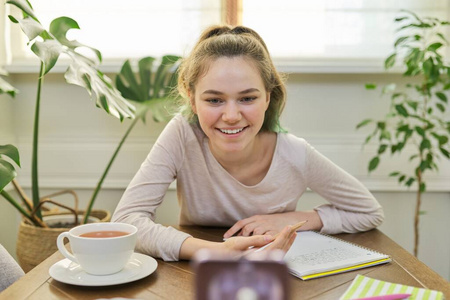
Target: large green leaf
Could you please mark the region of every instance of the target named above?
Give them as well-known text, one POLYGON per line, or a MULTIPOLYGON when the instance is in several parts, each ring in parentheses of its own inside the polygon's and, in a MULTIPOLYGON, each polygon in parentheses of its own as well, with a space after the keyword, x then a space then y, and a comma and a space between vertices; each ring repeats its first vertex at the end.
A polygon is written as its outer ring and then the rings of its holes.
POLYGON ((57 62, 61 54, 65 54, 70 60, 69 66, 66 72, 65 77, 67 82, 73 84, 86 88, 91 97, 98 107, 102 108, 107 112, 121 119, 134 117, 134 106, 124 98, 114 86, 109 78, 97 69, 97 65, 95 61, 86 56, 82 55, 75 50, 80 47, 84 47, 92 50, 100 63, 102 57, 100 51, 94 48, 82 44, 75 40, 71 40, 67 39, 67 34, 70 29, 79 29, 78 23, 74 20, 68 17, 62 17, 54 19, 50 25, 49 31, 45 30, 35 15, 31 6, 28 1, 22 0, 12 0, 6 2, 20 8, 25 16, 20 21, 10 15, 11 21, 19 23, 23 32, 28 36, 31 49, 40 59, 44 65, 44 75, 48 73, 54 66, 57 62))
POLYGON ((7 93, 11 96, 14 97, 18 90, 15 88, 2 78, 0 76, 0 94, 7 93))
POLYGON ((37 37, 41 35, 45 30, 45 29, 39 22, 34 19, 30 17, 26 17, 22 19, 16 19, 12 16, 9 16, 9 18, 12 22, 16 23, 16 22, 20 24, 21 28, 25 34, 29 39, 29 40, 33 40, 37 37))
POLYGON ((46 74, 53 68, 57 61, 61 53, 64 51, 63 48, 59 42, 55 40, 46 40, 42 42, 37 41, 31 46, 31 50, 40 58, 44 65, 45 70, 43 74, 46 74))
POLYGON ((24 16, 29 16, 36 20, 37 20, 37 18, 34 13, 33 9, 29 1, 25 0, 7 0, 6 3, 14 5, 20 9, 26 15, 24 16))
POLYGON ((0 191, 2 191, 4 187, 10 183, 17 175, 14 166, 6 160, 5 160, 3 156, 9 157, 12 160, 20 167, 20 160, 19 153, 16 147, 12 145, 0 145, 0 191))
POLYGON ((136 102, 139 107, 139 116, 145 122, 146 112, 151 111, 154 120, 158 122, 165 121, 170 117, 169 108, 173 103, 174 97, 172 97, 170 92, 176 87, 177 77, 176 71, 180 58, 179 56, 167 55, 162 57, 161 61, 154 72, 155 66, 155 58, 151 57, 145 57, 140 59, 137 65, 137 72, 133 71, 133 66, 129 60, 125 61, 119 73, 116 78, 116 87, 125 98, 136 102))
POLYGON ((134 117, 134 113, 135 107, 130 102, 123 98, 119 91, 114 87, 110 78, 109 78, 100 71, 94 68, 92 68, 86 60, 74 58, 65 75, 65 80, 69 83, 81 86, 85 88, 91 96, 91 98, 95 101, 97 106, 102 108, 107 112, 120 119, 134 117))
POLYGON ((68 31, 71 29, 80 29, 77 22, 71 18, 65 17, 61 17, 52 21, 50 25, 50 33, 63 45, 68 47, 69 49, 74 50, 79 47, 85 47, 90 49, 94 52, 100 62, 102 60, 102 56, 99 50, 89 46, 82 44, 75 40, 68 40, 66 36, 68 31))

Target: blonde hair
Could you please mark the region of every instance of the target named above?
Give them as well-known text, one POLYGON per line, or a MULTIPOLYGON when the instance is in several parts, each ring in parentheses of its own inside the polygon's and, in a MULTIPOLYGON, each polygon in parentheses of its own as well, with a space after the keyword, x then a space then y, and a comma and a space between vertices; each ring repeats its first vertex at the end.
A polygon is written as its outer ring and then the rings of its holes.
POLYGON ((250 59, 254 62, 258 69, 265 86, 266 91, 271 93, 269 106, 265 114, 264 122, 260 131, 271 131, 276 132, 283 131, 279 123, 279 119, 285 105, 286 97, 286 91, 284 81, 280 73, 276 70, 274 66, 266 45, 258 33, 251 29, 243 26, 212 26, 203 32, 199 40, 193 49, 190 55, 183 60, 178 71, 178 91, 182 97, 183 103, 181 109, 181 113, 191 122, 198 122, 198 119, 192 110, 189 96, 195 93, 195 86, 201 76, 206 73, 210 63, 221 57, 231 57, 242 56, 250 59))

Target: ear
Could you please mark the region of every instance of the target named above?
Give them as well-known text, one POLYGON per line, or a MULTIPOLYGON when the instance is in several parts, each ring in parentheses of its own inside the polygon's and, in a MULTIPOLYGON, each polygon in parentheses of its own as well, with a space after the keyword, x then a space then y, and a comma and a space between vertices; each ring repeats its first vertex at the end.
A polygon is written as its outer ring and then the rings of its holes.
POLYGON ((268 92, 267 91, 266 98, 266 106, 265 110, 267 110, 269 106, 270 102, 270 94, 272 93, 268 92))
POLYGON ((193 114, 197 114, 197 111, 195 103, 195 97, 193 93, 190 92, 192 91, 188 91, 188 96, 190 100, 190 104, 193 112, 195 113, 193 114))

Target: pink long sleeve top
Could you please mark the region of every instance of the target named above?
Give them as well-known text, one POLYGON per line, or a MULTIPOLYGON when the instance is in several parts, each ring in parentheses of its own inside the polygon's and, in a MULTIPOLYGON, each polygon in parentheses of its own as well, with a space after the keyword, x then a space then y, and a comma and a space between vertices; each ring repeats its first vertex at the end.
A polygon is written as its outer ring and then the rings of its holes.
POLYGON ((256 185, 246 186, 230 175, 213 156, 208 145, 208 139, 197 124, 190 124, 182 115, 177 115, 169 123, 163 131, 123 195, 113 215, 113 221, 129 223, 138 227, 138 236, 137 251, 167 260, 178 260, 181 245, 189 235, 170 227, 166 227, 154 222, 156 210, 162 201, 170 184, 176 179, 178 201, 181 209, 179 219, 180 225, 231 226, 237 221, 255 215, 270 214, 294 211, 301 196, 308 188, 320 195, 330 203, 314 208, 320 216, 323 223, 322 232, 330 234, 345 232, 349 233, 369 230, 381 224, 384 217, 381 206, 367 189, 355 178, 322 155, 303 139, 288 133, 278 133, 275 151, 269 170, 264 179, 256 185))

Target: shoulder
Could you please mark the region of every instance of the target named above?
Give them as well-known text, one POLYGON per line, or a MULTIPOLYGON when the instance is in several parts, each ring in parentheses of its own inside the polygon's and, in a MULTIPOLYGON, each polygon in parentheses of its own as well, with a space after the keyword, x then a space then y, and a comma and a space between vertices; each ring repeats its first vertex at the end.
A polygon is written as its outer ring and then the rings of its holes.
POLYGON ((190 140, 196 136, 200 136, 204 135, 203 133, 197 124, 193 124, 188 122, 186 118, 180 114, 176 114, 169 122, 162 132, 162 136, 167 134, 172 135, 176 135, 180 138, 184 140, 190 140))
POLYGON ((305 139, 301 138, 289 133, 279 133, 278 136, 279 142, 278 140, 278 145, 279 149, 282 153, 298 155, 300 151, 300 153, 304 153, 307 149, 307 148, 311 147, 307 141, 305 139))

